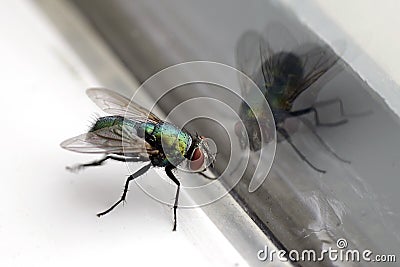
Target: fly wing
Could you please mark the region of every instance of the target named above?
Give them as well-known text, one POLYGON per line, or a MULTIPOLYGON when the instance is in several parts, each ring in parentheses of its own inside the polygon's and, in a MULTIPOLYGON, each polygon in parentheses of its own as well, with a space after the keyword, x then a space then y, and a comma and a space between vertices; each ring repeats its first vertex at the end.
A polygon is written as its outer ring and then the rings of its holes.
POLYGON ((260 68, 261 76, 264 82, 264 87, 269 88, 273 85, 274 79, 276 75, 276 68, 279 67, 279 60, 277 60, 277 56, 282 52, 289 52, 293 50, 293 47, 297 47, 298 43, 295 37, 291 33, 288 28, 281 23, 275 21, 271 21, 267 26, 264 34, 265 38, 261 39, 263 40, 260 44, 258 49, 261 60, 260 68))
MULTIPOLYGON (((299 42, 293 33, 286 26, 281 23, 275 22, 270 22, 266 31, 266 37, 268 41, 267 46, 269 50, 265 55, 279 55, 280 52, 292 53, 301 59, 303 72, 303 78, 295 85, 288 87, 285 93, 285 96, 291 103, 303 92, 316 82, 336 64, 339 58, 329 46, 305 41, 299 42)), ((264 70, 266 83, 268 83, 268 77, 272 77, 274 65, 279 64, 279 57, 277 57, 275 62, 271 62, 272 60, 265 59, 264 70)), ((328 79, 324 80, 323 82, 330 80, 328 79)))
POLYGON ((299 46, 299 42, 292 32, 290 31, 288 27, 281 22, 276 21, 272 21, 268 23, 268 24, 263 35, 267 41, 269 48, 271 51, 271 55, 281 52, 289 52, 295 50, 299 46))
POLYGON ((129 118, 133 118, 137 120, 150 120, 157 123, 161 121, 157 116, 145 108, 134 102, 132 102, 127 98, 111 90, 103 88, 89 88, 86 92, 90 99, 100 107, 104 111, 110 114, 117 115, 125 116, 129 118))
MULTIPOLYGON (((316 82, 334 66, 339 60, 339 56, 327 45, 321 46, 314 44, 304 44, 299 48, 297 53, 302 60, 303 64, 304 74, 303 78, 296 88, 292 90, 288 98, 293 102, 299 95, 316 82)), ((327 79, 324 79, 323 83, 325 83, 329 80, 327 76, 327 79)))
POLYGON ((61 143, 61 147, 71 151, 83 153, 95 153, 118 154, 128 155, 132 157, 148 158, 148 156, 159 152, 155 149, 143 139, 133 134, 129 133, 125 128, 115 124, 115 126, 102 128, 95 131, 90 132, 68 139, 61 143))
MULTIPOLYGON (((240 37, 236 45, 236 67, 254 81, 261 90, 264 90, 265 85, 264 85, 260 70, 262 65, 261 49, 263 49, 266 47, 265 42, 262 36, 258 33, 254 31, 247 31, 240 37)), ((243 80, 242 74, 239 78, 239 82, 241 87, 242 93, 242 97, 247 97, 250 92, 250 85, 248 81, 243 80)), ((264 57, 269 57, 268 55, 264 55, 264 57)))

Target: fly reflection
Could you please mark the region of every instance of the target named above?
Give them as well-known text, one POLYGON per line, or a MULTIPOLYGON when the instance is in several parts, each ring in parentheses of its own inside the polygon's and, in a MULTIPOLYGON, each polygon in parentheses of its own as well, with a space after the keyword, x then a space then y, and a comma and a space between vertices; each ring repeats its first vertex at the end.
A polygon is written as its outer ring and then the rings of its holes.
MULTIPOLYGON (((252 31, 244 33, 239 40, 236 49, 237 67, 254 81, 262 92, 272 111, 278 136, 278 142, 286 140, 302 160, 306 162, 311 168, 320 173, 325 173, 326 171, 314 165, 292 141, 288 127, 287 119, 296 117, 305 122, 303 115, 312 114, 316 126, 332 127, 347 123, 347 118, 332 122, 321 122, 317 107, 324 105, 339 105, 342 117, 344 115, 342 101, 338 99, 300 109, 294 110, 293 106, 298 97, 317 81, 320 87, 330 79, 320 79, 338 62, 339 58, 330 47, 311 43, 307 43, 300 45, 287 28, 280 24, 269 24, 267 31, 267 42, 259 33, 252 31)), ((259 151, 262 147, 262 140, 268 141, 268 127, 259 126, 255 119, 255 110, 250 110, 249 106, 243 102, 240 107, 239 114, 242 122, 236 124, 235 131, 242 149, 248 146, 251 151, 259 151)), ((348 162, 337 155, 323 141, 309 123, 305 124, 317 138, 335 157, 344 162, 348 162)), ((251 92, 249 88, 242 87, 242 98, 251 98, 251 92)))

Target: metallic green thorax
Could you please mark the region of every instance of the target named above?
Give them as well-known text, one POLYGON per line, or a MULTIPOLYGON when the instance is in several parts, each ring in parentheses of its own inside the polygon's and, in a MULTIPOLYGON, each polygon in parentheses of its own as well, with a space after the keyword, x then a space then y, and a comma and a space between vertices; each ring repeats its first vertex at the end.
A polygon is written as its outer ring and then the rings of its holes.
POLYGON ((146 137, 146 141, 159 150, 161 155, 157 157, 152 158, 152 161, 158 165, 165 166, 169 163, 178 164, 186 158, 188 157, 187 153, 190 148, 192 144, 193 140, 190 134, 185 131, 179 129, 173 125, 166 122, 156 124, 153 131, 148 133, 146 137))
POLYGON ((89 131, 90 133, 104 128, 113 127, 120 130, 127 131, 127 138, 129 138, 129 133, 143 139, 151 146, 152 150, 157 150, 157 153, 149 153, 149 157, 154 166, 164 167, 172 163, 175 165, 188 157, 187 153, 191 147, 193 140, 192 136, 184 130, 182 130, 171 124, 166 122, 160 122, 158 123, 150 121, 135 121, 119 116, 109 116, 105 117, 99 118, 89 131))

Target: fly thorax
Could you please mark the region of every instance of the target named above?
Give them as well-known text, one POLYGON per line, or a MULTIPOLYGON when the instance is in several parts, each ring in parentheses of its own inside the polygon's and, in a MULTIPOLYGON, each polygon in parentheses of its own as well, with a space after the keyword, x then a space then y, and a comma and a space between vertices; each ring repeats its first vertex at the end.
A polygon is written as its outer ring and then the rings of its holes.
POLYGON ((278 109, 273 109, 272 111, 274 118, 276 124, 278 124, 284 121, 288 116, 288 112, 286 110, 278 109))
POLYGON ((157 135, 159 142, 160 149, 164 154, 167 161, 171 164, 175 166, 179 165, 184 159, 185 161, 185 156, 188 150, 191 145, 192 140, 190 135, 184 131, 168 123, 164 123, 160 128, 157 135))
POLYGON ((281 52, 275 54, 272 59, 274 67, 272 71, 273 85, 276 86, 276 89, 280 89, 281 86, 285 87, 286 85, 290 84, 299 80, 303 77, 304 73, 303 64, 301 58, 297 55, 293 53, 289 52, 281 52))
POLYGON ((272 91, 268 91, 268 92, 265 97, 266 97, 267 101, 270 106, 271 110, 282 109, 284 108, 284 95, 281 93, 275 93, 271 90, 272 91))

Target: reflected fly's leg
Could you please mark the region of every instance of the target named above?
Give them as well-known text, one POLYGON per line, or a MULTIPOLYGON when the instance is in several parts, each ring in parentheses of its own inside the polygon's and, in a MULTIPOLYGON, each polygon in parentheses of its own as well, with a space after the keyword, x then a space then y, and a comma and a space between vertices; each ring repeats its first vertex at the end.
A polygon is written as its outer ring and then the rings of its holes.
POLYGON ((334 99, 327 100, 315 102, 313 106, 316 107, 323 107, 335 104, 339 104, 340 114, 341 116, 345 117, 346 115, 344 111, 344 106, 342 100, 338 98, 334 98, 334 99))
POLYGON ((351 162, 347 160, 344 159, 334 152, 331 148, 320 136, 315 130, 315 129, 313 126, 307 119, 303 118, 299 118, 303 123, 313 134, 324 148, 331 153, 334 157, 343 162, 346 163, 350 164, 351 162))
POLYGON ((316 171, 323 173, 326 173, 326 171, 318 168, 313 165, 305 156, 294 144, 291 139, 290 135, 288 133, 285 129, 281 127, 277 127, 277 131, 284 137, 296 152, 302 160, 306 162, 310 167, 316 171))
POLYGON ((103 165, 106 160, 110 159, 118 161, 127 162, 133 162, 146 161, 149 159, 145 159, 141 157, 127 157, 116 155, 106 155, 106 156, 98 160, 93 161, 88 163, 73 165, 75 166, 67 166, 66 169, 73 172, 76 172, 87 167, 98 166, 99 166, 103 165))
POLYGON ((167 166, 165 169, 167 176, 177 185, 177 189, 176 193, 175 200, 173 208, 174 218, 173 231, 176 231, 177 223, 177 218, 176 214, 178 205, 179 194, 180 190, 180 183, 177 178, 176 178, 172 172, 172 170, 174 167, 167 166))
POLYGON ((197 173, 207 179, 212 180, 216 180, 219 178, 217 177, 212 177, 207 175, 202 172, 197 173))
POLYGON ((150 169, 151 165, 151 163, 143 167, 137 171, 133 174, 128 177, 125 184, 123 193, 120 199, 113 205, 110 208, 103 212, 98 213, 97 216, 100 217, 110 212, 111 211, 118 205, 125 200, 127 194, 130 181, 144 174, 150 169))
POLYGON ((340 115, 343 117, 348 117, 346 118, 353 117, 357 117, 366 116, 372 114, 372 111, 370 110, 365 111, 357 113, 346 113, 344 110, 344 106, 343 101, 339 98, 335 98, 333 99, 321 101, 316 102, 313 106, 316 107, 322 107, 331 105, 335 104, 339 104, 340 115))
POLYGON ((319 116, 317 111, 315 107, 311 107, 305 109, 294 111, 289 112, 289 115, 292 117, 296 117, 308 114, 309 113, 314 112, 314 115, 316 126, 333 127, 341 125, 348 122, 347 118, 336 122, 328 123, 324 123, 320 122, 319 116))

